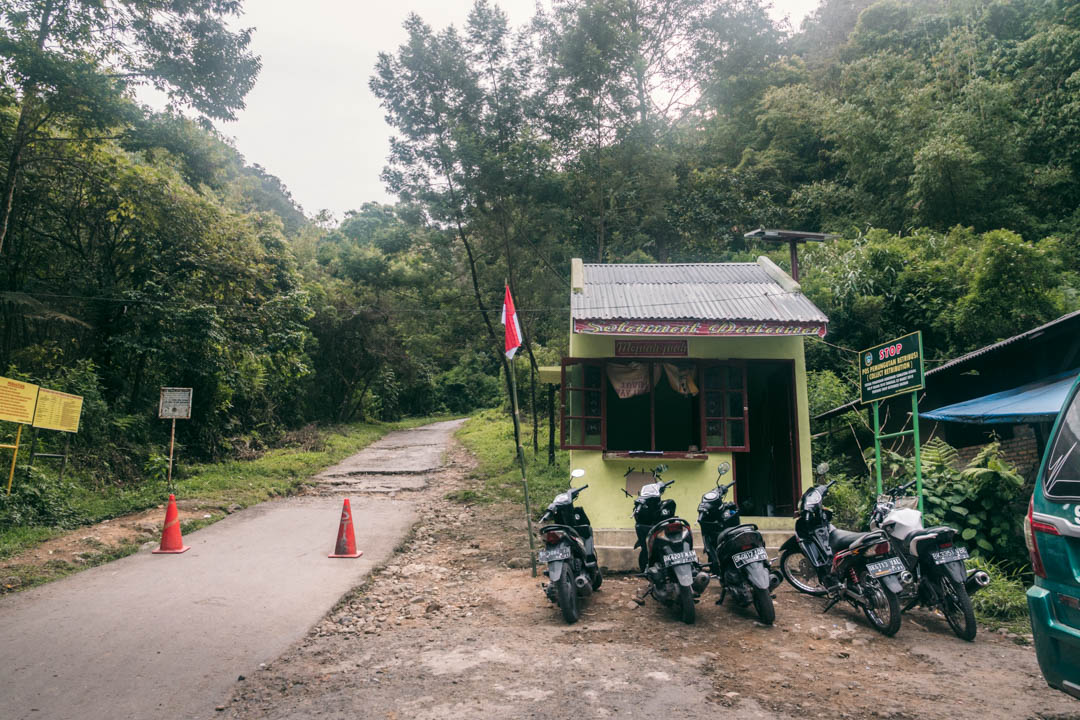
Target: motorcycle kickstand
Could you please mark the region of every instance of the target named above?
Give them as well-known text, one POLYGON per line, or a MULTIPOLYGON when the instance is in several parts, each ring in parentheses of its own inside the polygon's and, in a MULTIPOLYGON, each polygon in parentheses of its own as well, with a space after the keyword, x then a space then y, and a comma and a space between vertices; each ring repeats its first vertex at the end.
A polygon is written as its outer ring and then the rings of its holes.
POLYGON ((645 603, 645 598, 651 595, 653 591, 653 587, 651 586, 639 597, 633 597, 632 600, 639 606, 643 606, 645 603))
POLYGON ((842 592, 838 592, 836 595, 831 598, 822 611, 822 614, 826 613, 839 602, 842 598, 842 592))

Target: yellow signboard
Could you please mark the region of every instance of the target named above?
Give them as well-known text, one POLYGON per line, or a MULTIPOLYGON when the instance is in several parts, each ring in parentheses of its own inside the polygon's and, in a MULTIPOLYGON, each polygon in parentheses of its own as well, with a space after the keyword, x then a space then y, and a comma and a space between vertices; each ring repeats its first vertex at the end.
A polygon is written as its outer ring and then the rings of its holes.
POLYGON ((0 377, 0 420, 25 424, 29 424, 33 421, 39 388, 35 385, 7 378, 0 377))
POLYGON ((33 426, 39 428, 74 433, 78 431, 83 398, 79 396, 42 388, 38 392, 37 406, 33 421, 33 426))

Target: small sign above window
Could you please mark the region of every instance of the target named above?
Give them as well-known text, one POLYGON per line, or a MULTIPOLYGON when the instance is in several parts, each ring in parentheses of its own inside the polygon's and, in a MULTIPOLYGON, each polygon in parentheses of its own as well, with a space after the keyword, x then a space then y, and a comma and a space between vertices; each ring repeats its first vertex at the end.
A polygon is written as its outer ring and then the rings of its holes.
POLYGON ((615 340, 615 357, 686 357, 688 353, 688 344, 686 340, 615 340))

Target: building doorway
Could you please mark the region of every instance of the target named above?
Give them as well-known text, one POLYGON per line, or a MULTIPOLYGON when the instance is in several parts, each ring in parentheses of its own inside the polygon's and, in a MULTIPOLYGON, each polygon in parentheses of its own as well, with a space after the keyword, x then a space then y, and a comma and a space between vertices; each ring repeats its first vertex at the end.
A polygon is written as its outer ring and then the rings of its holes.
POLYGON ((741 514, 748 516, 793 516, 799 493, 796 403, 794 365, 793 361, 747 361, 747 392, 749 439, 749 452, 734 454, 737 499, 741 514))

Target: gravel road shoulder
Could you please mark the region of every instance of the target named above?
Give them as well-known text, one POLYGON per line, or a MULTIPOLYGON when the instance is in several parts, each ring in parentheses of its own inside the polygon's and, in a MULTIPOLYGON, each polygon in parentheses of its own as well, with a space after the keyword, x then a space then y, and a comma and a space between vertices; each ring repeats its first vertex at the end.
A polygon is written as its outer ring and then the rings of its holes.
POLYGON ((524 520, 509 506, 464 506, 446 499, 446 495, 471 483, 472 459, 456 445, 449 455, 450 463, 428 490, 408 494, 417 504, 420 522, 396 555, 349 594, 300 642, 259 672, 238 682, 222 714, 236 718, 456 718, 465 716, 551 718, 671 715, 694 719, 731 715, 742 718, 1080 718, 1080 704, 1048 688, 1039 674, 1032 648, 992 633, 982 633, 973 644, 955 639, 941 619, 923 611, 907 615, 897 638, 878 636, 855 611, 839 607, 822 616, 822 601, 796 594, 783 586, 777 593, 777 623, 771 629, 756 623, 751 613, 713 604, 719 593, 710 587, 698 608, 698 624, 687 627, 650 600, 643 608, 631 602, 643 581, 629 576, 609 576, 577 625, 567 627, 527 570, 524 520))

